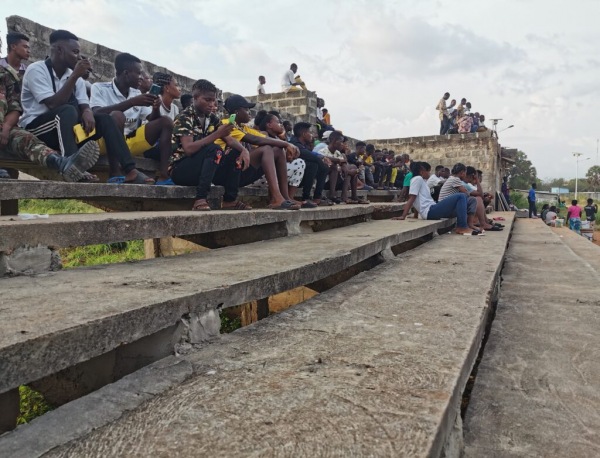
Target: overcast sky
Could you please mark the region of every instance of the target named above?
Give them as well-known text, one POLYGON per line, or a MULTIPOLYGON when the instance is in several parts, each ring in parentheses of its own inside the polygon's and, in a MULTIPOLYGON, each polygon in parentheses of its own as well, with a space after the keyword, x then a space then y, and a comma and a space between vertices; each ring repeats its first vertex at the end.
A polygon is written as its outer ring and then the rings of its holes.
POLYGON ((266 75, 268 92, 280 92, 280 79, 293 61, 310 90, 316 90, 330 111, 333 125, 355 138, 388 138, 430 135, 440 131, 435 107, 445 90, 458 100, 465 96, 477 111, 489 118, 501 118, 499 130, 514 123, 514 127, 500 134, 501 145, 523 149, 537 168, 539 177, 575 177, 575 162, 571 152, 581 152, 592 160, 580 163, 580 177, 596 160, 600 95, 600 0, 442 0, 438 1, 422 0, 321 0, 248 2, 243 0, 21 0, 3 8, 4 15, 17 14, 53 28, 66 28, 81 37, 135 55, 195 79, 207 78, 224 90, 247 95, 255 94, 258 74, 266 75))

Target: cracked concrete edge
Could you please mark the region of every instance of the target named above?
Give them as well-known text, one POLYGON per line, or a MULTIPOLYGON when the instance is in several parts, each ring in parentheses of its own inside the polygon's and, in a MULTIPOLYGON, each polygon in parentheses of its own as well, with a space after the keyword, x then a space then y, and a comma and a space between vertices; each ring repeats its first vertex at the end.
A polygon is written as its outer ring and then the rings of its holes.
POLYGON ((86 434, 120 417, 155 396, 166 391, 190 378, 195 372, 191 362, 172 356, 160 360, 90 394, 66 404, 12 431, 0 436, 0 456, 16 458, 26 458, 42 455, 57 447, 86 434))

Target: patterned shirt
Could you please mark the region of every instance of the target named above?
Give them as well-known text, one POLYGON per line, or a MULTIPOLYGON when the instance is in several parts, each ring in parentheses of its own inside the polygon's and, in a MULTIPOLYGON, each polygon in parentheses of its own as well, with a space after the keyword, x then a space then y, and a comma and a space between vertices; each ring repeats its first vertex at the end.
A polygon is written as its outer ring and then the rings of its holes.
POLYGON ((455 176, 450 176, 443 185, 440 191, 439 200, 437 201, 441 201, 450 195, 457 194, 461 192, 458 188, 464 184, 461 179, 455 176))
POLYGON ((3 67, 0 67, 0 124, 4 123, 5 116, 9 113, 15 111, 22 113, 23 111, 20 99, 20 81, 16 80, 14 74, 3 67))
POLYGON ((196 141, 205 138, 216 130, 220 123, 219 118, 212 114, 204 119, 204 123, 197 113, 193 105, 180 112, 176 119, 173 126, 171 163, 178 161, 186 156, 181 141, 182 137, 188 136, 192 136, 192 141, 196 141))

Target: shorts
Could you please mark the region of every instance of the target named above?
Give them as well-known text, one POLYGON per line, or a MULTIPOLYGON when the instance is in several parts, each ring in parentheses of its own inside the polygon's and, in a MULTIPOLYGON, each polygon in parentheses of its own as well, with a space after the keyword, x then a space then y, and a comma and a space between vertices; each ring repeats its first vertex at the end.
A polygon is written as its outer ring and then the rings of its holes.
MULTIPOLYGON (((145 132, 145 125, 142 125, 137 129, 124 137, 127 145, 130 152, 133 156, 143 156, 145 152, 153 148, 153 145, 149 144, 146 139, 145 132)), ((98 142, 100 149, 100 153, 104 155, 106 154, 106 147, 105 142, 102 137, 98 142)))

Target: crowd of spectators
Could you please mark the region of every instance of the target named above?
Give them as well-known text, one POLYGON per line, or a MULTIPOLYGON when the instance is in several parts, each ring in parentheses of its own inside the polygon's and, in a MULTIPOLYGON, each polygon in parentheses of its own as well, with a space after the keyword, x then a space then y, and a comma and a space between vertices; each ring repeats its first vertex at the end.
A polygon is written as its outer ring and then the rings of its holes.
POLYGON ((472 104, 463 97, 458 105, 456 99, 452 99, 447 106, 447 102, 450 97, 450 93, 446 92, 436 106, 436 110, 439 111, 440 127, 440 135, 469 133, 482 132, 488 130, 485 124, 485 116, 477 112, 472 112, 472 104))

